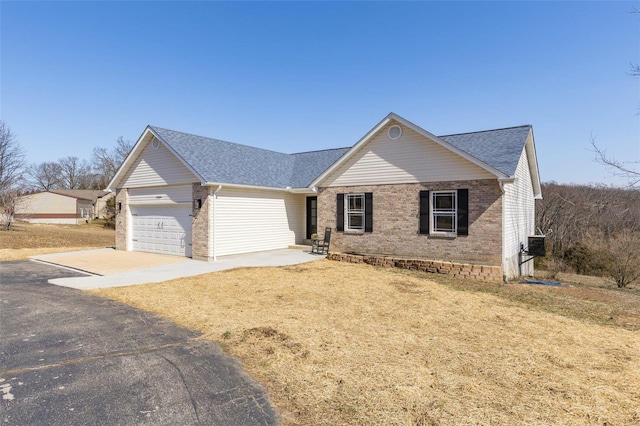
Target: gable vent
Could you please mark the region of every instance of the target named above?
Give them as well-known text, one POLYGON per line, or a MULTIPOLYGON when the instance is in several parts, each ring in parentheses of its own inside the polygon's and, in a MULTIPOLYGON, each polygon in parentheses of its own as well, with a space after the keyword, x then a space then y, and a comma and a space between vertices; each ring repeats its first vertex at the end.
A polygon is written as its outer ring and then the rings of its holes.
POLYGON ((393 125, 389 127, 388 131, 388 135, 389 139, 393 140, 397 140, 402 134, 402 130, 401 126, 397 125, 393 125))

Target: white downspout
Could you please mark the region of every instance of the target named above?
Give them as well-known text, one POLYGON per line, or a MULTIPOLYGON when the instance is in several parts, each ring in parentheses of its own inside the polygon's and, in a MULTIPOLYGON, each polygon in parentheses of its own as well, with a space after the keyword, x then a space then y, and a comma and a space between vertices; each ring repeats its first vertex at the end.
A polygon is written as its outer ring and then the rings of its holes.
POLYGON ((218 188, 213 192, 212 197, 212 204, 210 222, 212 233, 211 245, 210 249, 211 253, 210 254, 213 259, 213 261, 217 261, 216 248, 217 248, 216 239, 217 234, 216 229, 216 222, 217 218, 216 215, 217 193, 222 189, 223 185, 218 185, 218 188))

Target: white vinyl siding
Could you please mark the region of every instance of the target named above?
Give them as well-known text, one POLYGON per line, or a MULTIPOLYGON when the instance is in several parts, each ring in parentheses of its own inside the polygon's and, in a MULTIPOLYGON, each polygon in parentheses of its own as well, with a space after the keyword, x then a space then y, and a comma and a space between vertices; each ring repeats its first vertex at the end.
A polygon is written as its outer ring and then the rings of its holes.
POLYGON ((215 206, 214 227, 212 235, 216 256, 220 256, 252 252, 285 248, 292 244, 301 243, 304 238, 305 228, 305 196, 281 192, 224 188, 216 194, 215 206))
MULTIPOLYGON (((515 174, 516 181, 504 185, 504 241, 503 245, 504 255, 504 272, 508 279, 512 279, 518 277, 518 252, 522 243, 526 249, 528 242, 528 236, 535 234, 535 205, 534 194, 526 150, 523 150, 515 174)), ((522 275, 533 275, 533 260, 522 265, 522 275)))
POLYGON ((197 182, 199 181, 193 173, 160 142, 158 149, 153 149, 150 140, 139 156, 134 162, 123 179, 117 187, 127 188, 169 185, 176 185, 197 182))
POLYGON ((320 186, 351 186, 377 184, 392 184, 484 179, 496 178, 495 176, 478 166, 408 128, 403 127, 402 135, 396 140, 390 140, 387 135, 388 127, 398 123, 392 122, 379 131, 377 135, 367 143, 344 164, 332 173, 322 182, 320 186))
POLYGON ((170 204, 186 204, 191 205, 192 199, 192 185, 182 185, 180 186, 172 186, 130 189, 129 192, 129 204, 145 205, 170 204))

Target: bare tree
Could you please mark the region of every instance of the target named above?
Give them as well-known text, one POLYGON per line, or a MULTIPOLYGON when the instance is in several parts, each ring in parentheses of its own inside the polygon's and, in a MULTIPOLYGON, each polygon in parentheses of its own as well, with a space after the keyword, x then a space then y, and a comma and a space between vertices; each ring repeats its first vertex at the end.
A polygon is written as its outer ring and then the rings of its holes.
POLYGON ((92 164, 95 175, 97 189, 104 189, 115 175, 118 169, 125 159, 131 150, 133 145, 131 141, 126 140, 121 136, 117 139, 115 148, 110 149, 103 147, 98 147, 94 148, 92 156, 92 164))
POLYGON ((60 187, 61 167, 59 163, 55 162, 42 162, 44 163, 34 164, 28 167, 27 172, 30 177, 32 189, 38 191, 47 191, 53 189, 59 189, 60 187))
MULTIPOLYGON (((595 161, 603 165, 611 170, 614 176, 622 177, 628 180, 630 188, 640 185, 640 171, 635 165, 640 163, 639 161, 630 162, 620 161, 613 157, 607 155, 605 150, 598 147, 595 140, 595 137, 591 136, 591 145, 593 146, 595 154, 595 161)), ((630 63, 630 70, 629 75, 635 78, 640 78, 640 65, 632 63, 630 63)), ((640 10, 634 8, 630 13, 636 14, 640 14, 640 10)))
POLYGON ((640 171, 634 166, 640 162, 636 161, 629 162, 619 161, 613 157, 607 155, 606 150, 599 148, 596 143, 595 137, 591 136, 591 142, 595 155, 595 161, 612 170, 612 174, 627 179, 630 187, 634 187, 640 185, 640 171))
POLYGON ((15 204, 21 188, 22 180, 26 163, 24 151, 17 141, 14 135, 4 122, 0 120, 0 221, 5 228, 8 228, 12 223, 15 212, 15 204))
POLYGON ((60 168, 60 186, 65 189, 89 189, 92 185, 93 176, 91 172, 89 164, 84 160, 80 160, 78 157, 70 156, 62 158, 58 161, 60 168))

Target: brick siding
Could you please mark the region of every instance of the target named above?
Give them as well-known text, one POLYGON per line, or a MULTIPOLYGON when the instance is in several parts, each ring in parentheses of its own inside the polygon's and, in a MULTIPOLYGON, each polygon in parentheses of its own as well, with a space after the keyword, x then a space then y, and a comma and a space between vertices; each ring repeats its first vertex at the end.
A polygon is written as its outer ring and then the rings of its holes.
POLYGON ((118 189, 116 193, 116 250, 127 250, 127 229, 128 225, 127 221, 128 197, 128 189, 118 189), (121 210, 117 211, 118 203, 121 203, 121 210))
POLYGON ((192 192, 194 200, 198 199, 202 200, 202 205, 200 209, 193 208, 192 239, 192 258, 196 260, 211 260, 209 257, 209 246, 210 242, 209 223, 210 199, 209 188, 194 182, 192 192))
POLYGON ((422 259, 427 259, 468 264, 479 264, 502 267, 502 193, 496 179, 479 180, 389 185, 376 185, 345 187, 326 187, 318 189, 318 229, 332 227, 331 252, 384 255, 422 259), (424 190, 455 190, 469 189, 469 235, 450 237, 419 234, 419 191, 424 190), (341 193, 364 193, 373 192, 373 233, 336 232, 336 194, 341 193))

